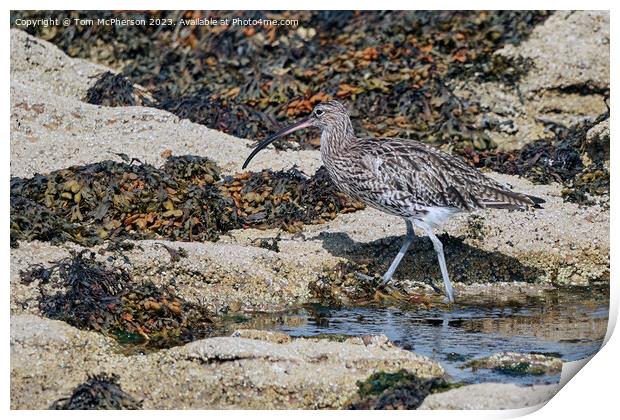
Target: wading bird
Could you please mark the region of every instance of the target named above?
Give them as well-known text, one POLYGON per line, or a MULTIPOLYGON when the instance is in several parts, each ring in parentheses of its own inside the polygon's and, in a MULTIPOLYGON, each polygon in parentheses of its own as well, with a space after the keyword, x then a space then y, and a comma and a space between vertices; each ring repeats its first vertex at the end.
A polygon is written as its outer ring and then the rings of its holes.
POLYGON ((395 138, 356 138, 346 107, 336 101, 328 101, 317 105, 309 116, 279 131, 259 143, 243 164, 243 170, 257 153, 275 140, 301 129, 313 127, 321 130, 320 150, 322 161, 331 179, 339 189, 354 198, 383 212, 402 217, 406 221, 407 233, 401 248, 383 277, 382 287, 389 282, 415 236, 414 225, 423 230, 432 242, 438 258, 447 301, 454 302, 454 293, 447 269, 442 244, 433 231, 450 217, 458 213, 487 208, 506 209, 524 209, 537 206, 545 200, 515 192, 481 173, 461 159, 414 140, 395 138))

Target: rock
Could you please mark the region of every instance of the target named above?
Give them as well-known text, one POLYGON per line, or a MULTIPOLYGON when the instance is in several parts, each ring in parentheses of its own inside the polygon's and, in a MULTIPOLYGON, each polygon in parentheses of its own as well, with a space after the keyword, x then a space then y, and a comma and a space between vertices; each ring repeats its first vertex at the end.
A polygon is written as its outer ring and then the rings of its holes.
POLYGON ((464 365, 475 370, 478 369, 492 369, 512 376, 554 374, 559 374, 562 370, 563 363, 560 358, 539 354, 529 353, 531 354, 525 354, 509 352, 498 353, 488 357, 470 361, 464 365))
POLYGON ((93 332, 83 332, 64 323, 30 315, 11 316, 10 324, 11 376, 11 409, 47 409, 55 400, 72 394, 73 388, 84 381, 88 373, 99 373, 102 367, 101 361, 114 356, 115 345, 113 341, 93 332))
MULTIPOLYGON (((117 266, 128 271, 135 282, 151 281, 157 286, 172 286, 178 296, 190 302, 206 306, 210 311, 217 313, 255 311, 276 311, 302 305, 310 300, 309 284, 318 279, 322 272, 327 271, 338 264, 339 259, 326 253, 314 254, 311 247, 300 247, 289 253, 277 253, 247 244, 150 241, 138 241, 133 250, 123 252, 123 257, 107 262, 112 266, 117 266), (172 263, 169 254, 161 244, 186 249, 188 256, 172 263)), ((19 272, 37 261, 46 265, 50 262, 70 256, 70 251, 84 249, 79 246, 70 245, 54 246, 45 242, 21 243, 19 248, 13 250, 11 283, 12 287, 12 309, 19 312, 25 310, 38 315, 37 302, 40 297, 37 293, 38 284, 22 285, 19 272)), ((106 253, 100 260, 114 257, 114 253, 106 253)), ((106 246, 93 248, 96 252, 106 246)))
POLYGON ((274 331, 269 331, 246 329, 240 329, 233 332, 232 337, 238 337, 271 342, 279 344, 292 342, 292 338, 288 335, 280 332, 274 331))
POLYGON ((555 384, 549 385, 520 386, 513 384, 490 383, 468 385, 440 393, 429 395, 420 406, 420 410, 482 410, 515 409, 534 406, 545 403, 555 396, 560 386, 555 384))
POLYGON ((356 337, 352 337, 345 340, 345 342, 354 344, 367 345, 365 346, 372 345, 384 347, 393 347, 396 345, 390 341, 387 336, 383 335, 366 335, 368 336, 356 337))
MULTIPOLYGON (((11 159, 15 166, 12 170, 12 176, 31 176, 36 173, 45 173, 70 166, 108 160, 122 161, 118 154, 122 153, 160 167, 166 159, 160 155, 164 150, 172 150, 175 155, 205 155, 205 151, 228 173, 238 172, 249 151, 250 142, 238 139, 177 117, 165 111, 143 107, 109 107, 90 105, 76 99, 59 96, 35 84, 25 84, 12 80, 11 85, 11 159)), ((289 169, 295 163, 301 163, 300 169, 312 174, 319 166, 319 155, 309 150, 284 154, 262 153, 257 165, 270 166, 276 169, 289 169)))
POLYGON ((434 361, 396 347, 387 348, 379 345, 362 345, 321 340, 296 339, 289 342, 280 343, 236 337, 219 337, 196 341, 184 346, 149 354, 125 356, 112 350, 112 343, 97 333, 79 331, 62 323, 28 315, 11 316, 11 409, 44 409, 57 399, 71 394, 74 387, 83 382, 88 374, 103 372, 119 376, 121 389, 139 401, 143 400, 144 409, 252 408, 257 409, 286 409, 343 408, 358 390, 356 382, 378 371, 392 372, 404 369, 424 379, 443 376, 443 369, 434 361), (52 339, 58 334, 62 335, 62 340, 52 339))
MULTIPOLYGON (((169 150, 176 154, 210 155, 227 173, 239 172, 252 143, 179 118, 168 112, 146 107, 110 107, 90 105, 82 101, 86 91, 96 81, 89 76, 110 70, 104 67, 68 57, 55 46, 16 29, 11 29, 11 148, 12 176, 31 176, 36 173, 45 173, 73 165, 91 163, 108 159, 121 161, 115 153, 124 153, 159 167, 166 161, 161 152, 169 150)), ((258 167, 271 167, 275 169, 289 169, 296 163, 299 169, 311 174, 320 166, 320 156, 314 151, 275 153, 271 152, 258 155, 254 164, 258 167)))
POLYGON ((22 345, 41 348, 48 347, 58 350, 62 350, 71 349, 77 342, 82 341, 87 345, 89 350, 96 348, 106 351, 110 351, 112 346, 112 342, 100 335, 78 330, 61 321, 49 320, 30 315, 11 316, 11 345, 22 345))
POLYGON ((72 59, 51 43, 29 35, 24 31, 17 29, 10 29, 11 80, 23 84, 33 85, 48 92, 53 95, 80 100, 84 97, 89 87, 95 80, 96 76, 109 70, 108 68, 80 59, 72 59))
POLYGON ((484 131, 504 150, 517 149, 532 141, 551 136, 547 126, 551 124, 571 125, 586 119, 592 119, 606 111, 605 96, 610 87, 609 11, 556 11, 543 23, 535 27, 529 38, 517 45, 507 45, 494 53, 509 59, 517 59, 531 63, 531 67, 525 76, 513 86, 506 86, 501 83, 470 80, 454 83, 456 94, 464 100, 478 102, 485 111, 481 115, 479 123, 481 127, 489 127, 484 131))
POLYGON ((608 11, 557 11, 542 24, 534 28, 530 37, 519 45, 508 45, 497 53, 509 57, 521 57, 532 60, 534 67, 521 83, 520 87, 524 93, 539 92, 546 90, 561 90, 582 89, 600 91, 609 89, 610 61, 610 20, 608 11))

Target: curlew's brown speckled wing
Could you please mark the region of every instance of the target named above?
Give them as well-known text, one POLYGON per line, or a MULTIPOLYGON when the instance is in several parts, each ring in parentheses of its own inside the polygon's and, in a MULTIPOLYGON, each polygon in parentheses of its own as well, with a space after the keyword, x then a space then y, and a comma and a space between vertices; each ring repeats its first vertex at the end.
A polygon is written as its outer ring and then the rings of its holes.
POLYGON ((414 140, 398 139, 382 139, 364 138, 355 140, 339 158, 337 176, 345 178, 338 184, 346 184, 349 193, 370 204, 403 216, 419 210, 431 207, 452 208, 456 211, 469 211, 485 207, 502 208, 523 208, 535 204, 529 197, 512 191, 473 168, 461 159, 414 140))

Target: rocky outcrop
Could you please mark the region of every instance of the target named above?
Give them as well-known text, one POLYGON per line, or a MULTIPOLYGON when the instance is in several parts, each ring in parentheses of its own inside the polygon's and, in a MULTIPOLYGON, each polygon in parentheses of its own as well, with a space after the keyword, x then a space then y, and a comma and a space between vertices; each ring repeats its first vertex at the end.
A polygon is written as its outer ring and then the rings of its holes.
POLYGON ((444 371, 436 362, 397 347, 385 340, 374 340, 339 342, 316 339, 294 339, 282 340, 242 338, 243 332, 231 337, 218 337, 196 341, 184 346, 143 355, 121 355, 112 341, 96 333, 80 331, 64 323, 26 315, 11 316, 11 407, 23 409, 46 409, 56 400, 71 394, 73 388, 83 382, 88 375, 102 372, 115 373, 120 377, 120 386, 146 409, 197 409, 214 408, 293 409, 344 408, 357 391, 357 382, 377 371, 388 372, 404 369, 421 378, 441 377, 444 371))
POLYGON ((61 51, 46 41, 31 36, 19 29, 11 29, 11 44, 10 54, 11 60, 10 71, 11 81, 38 87, 56 96, 65 97, 81 100, 85 95, 88 89, 98 75, 109 70, 108 68, 79 59, 70 59, 61 51))
POLYGON ((610 67, 610 26, 609 13, 605 11, 557 11, 545 23, 535 28, 527 40, 516 46, 509 45, 497 53, 509 57, 522 57, 528 60, 532 60, 533 68, 520 83, 520 89, 527 94, 538 94, 553 90, 563 92, 580 91, 584 93, 603 92, 609 89, 610 67))
POLYGON ((532 353, 528 354, 524 354, 512 352, 504 352, 491 355, 491 356, 470 361, 465 365, 475 370, 480 369, 488 369, 497 370, 507 374, 516 376, 530 374, 534 375, 553 374, 557 374, 561 372, 563 363, 560 358, 552 356, 532 353))
POLYGON ((471 80, 456 84, 457 95, 466 100, 478 102, 486 112, 480 121, 480 125, 489 128, 485 131, 501 148, 507 150, 520 147, 534 140, 547 137, 552 133, 548 130, 554 124, 570 125, 586 118, 592 119, 606 111, 605 97, 609 90, 610 58, 609 11, 557 11, 542 24, 534 29, 528 39, 517 45, 508 45, 494 53, 504 60, 516 60, 527 69, 524 76, 512 86, 497 82, 479 82, 471 80))
POLYGON ((535 406, 546 403, 559 391, 558 385, 537 385, 524 387, 512 384, 490 383, 479 384, 469 385, 447 391, 442 393, 432 394, 427 397, 418 409, 423 410, 469 410, 473 409, 482 410, 517 409, 535 406))

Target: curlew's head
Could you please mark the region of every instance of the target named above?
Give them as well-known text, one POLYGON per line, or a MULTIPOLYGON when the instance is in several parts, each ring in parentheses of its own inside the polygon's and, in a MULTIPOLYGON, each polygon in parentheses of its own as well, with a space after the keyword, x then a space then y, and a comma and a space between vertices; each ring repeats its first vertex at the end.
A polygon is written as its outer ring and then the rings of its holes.
POLYGON ((312 127, 323 130, 328 129, 341 132, 342 136, 352 135, 352 131, 351 124, 347 109, 341 103, 331 100, 316 105, 310 115, 291 125, 279 131, 260 142, 247 158, 242 167, 244 170, 253 157, 261 150, 277 139, 302 129, 312 127))
POLYGON ((330 127, 336 128, 337 127, 345 124, 350 121, 349 115, 346 107, 337 101, 331 100, 329 101, 323 102, 315 106, 309 118, 313 118, 314 120, 313 126, 323 129, 330 127))

